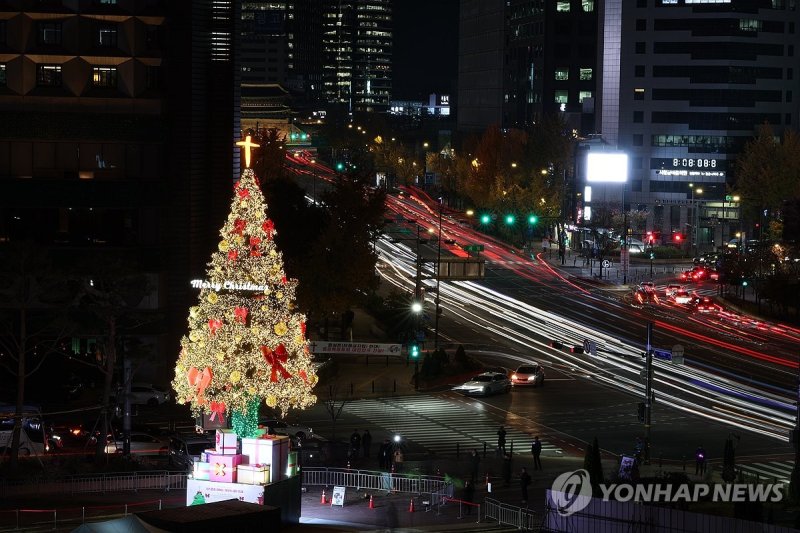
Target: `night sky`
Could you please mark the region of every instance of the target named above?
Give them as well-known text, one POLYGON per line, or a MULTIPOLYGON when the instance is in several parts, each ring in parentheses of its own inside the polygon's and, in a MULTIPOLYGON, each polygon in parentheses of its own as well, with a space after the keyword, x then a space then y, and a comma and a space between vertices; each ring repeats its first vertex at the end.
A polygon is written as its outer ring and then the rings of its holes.
POLYGON ((430 93, 445 94, 454 94, 457 76, 458 24, 459 0, 394 0, 393 5, 394 37, 393 48, 393 99, 404 99, 425 100, 430 93))

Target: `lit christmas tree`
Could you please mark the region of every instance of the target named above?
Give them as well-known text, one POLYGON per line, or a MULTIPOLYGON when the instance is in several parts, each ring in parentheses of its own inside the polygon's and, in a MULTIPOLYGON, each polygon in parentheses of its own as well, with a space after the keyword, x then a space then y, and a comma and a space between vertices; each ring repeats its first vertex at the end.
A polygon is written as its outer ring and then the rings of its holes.
POLYGON ((279 408, 284 415, 289 408, 305 408, 316 402, 312 390, 317 381, 305 337, 305 316, 294 311, 297 281, 286 279, 281 252, 276 249, 274 225, 267 215, 267 207, 256 177, 249 165, 251 143, 249 135, 245 142, 236 143, 245 147, 246 167, 235 187, 230 214, 220 233, 222 238, 208 265, 207 279, 191 281, 194 287, 200 289, 198 304, 189 309, 189 333, 181 339, 181 350, 172 384, 179 403, 189 403, 194 414, 207 413, 213 419, 231 416, 234 430, 240 437, 255 436, 261 400, 270 408, 279 408))

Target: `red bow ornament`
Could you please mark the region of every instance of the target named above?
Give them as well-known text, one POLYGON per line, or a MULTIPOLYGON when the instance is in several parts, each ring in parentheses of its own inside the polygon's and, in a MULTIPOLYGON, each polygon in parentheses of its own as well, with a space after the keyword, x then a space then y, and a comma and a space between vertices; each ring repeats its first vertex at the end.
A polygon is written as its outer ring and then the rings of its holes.
POLYGON ((246 188, 242 188, 238 190, 238 194, 239 198, 243 200, 249 198, 250 194, 249 190, 246 188))
POLYGON ((229 261, 233 262, 237 261, 238 257, 238 251, 236 250, 231 250, 228 252, 228 256, 227 256, 229 261))
POLYGON ((306 324, 305 322, 301 322, 300 325, 302 335, 304 335, 305 337, 306 331, 306 324))
POLYGON ((307 374, 305 370, 301 370, 298 374, 304 382, 308 383, 308 379, 307 374))
POLYGON ((282 276, 281 283, 284 285, 286 285, 287 281, 287 277, 286 276, 282 276))
POLYGON ((211 368, 207 367, 201 371, 194 367, 191 367, 187 372, 187 377, 189 385, 195 388, 198 405, 202 405, 205 403, 204 394, 205 389, 209 386, 213 378, 213 374, 211 368))
POLYGON ((261 242, 261 239, 257 237, 250 237, 250 255, 253 257, 261 257, 261 251, 259 250, 259 246, 261 242))
POLYGON ((242 235, 246 225, 246 221, 242 219, 237 218, 234 223, 234 226, 233 233, 240 235, 242 235))
POLYGON ((270 220, 272 219, 267 219, 262 225, 262 227, 263 231, 267 234, 267 238, 270 239, 272 238, 275 228, 274 223, 270 220))
POLYGON ((211 336, 214 336, 217 332, 223 325, 223 321, 216 319, 209 319, 208 324, 211 336))
POLYGON ((210 421, 214 421, 218 416, 220 424, 225 422, 224 414, 226 410, 226 407, 224 402, 211 401, 209 406, 211 411, 210 421))
POLYGON ((248 311, 247 307, 234 307, 234 316, 236 321, 245 324, 247 319, 248 311))
POLYGON ((270 382, 278 382, 278 372, 285 379, 291 377, 291 374, 284 368, 283 363, 287 363, 288 356, 284 344, 279 344, 274 351, 266 346, 261 346, 260 349, 265 360, 271 367, 271 373, 270 382))

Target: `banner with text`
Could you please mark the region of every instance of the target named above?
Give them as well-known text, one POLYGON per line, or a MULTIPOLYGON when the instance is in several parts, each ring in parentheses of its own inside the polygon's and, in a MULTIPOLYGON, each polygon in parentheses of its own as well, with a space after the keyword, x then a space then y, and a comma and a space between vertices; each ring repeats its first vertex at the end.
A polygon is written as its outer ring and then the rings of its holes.
POLYGON ((308 346, 312 353, 360 354, 373 355, 400 355, 402 347, 400 344, 367 343, 349 342, 311 341, 308 346))

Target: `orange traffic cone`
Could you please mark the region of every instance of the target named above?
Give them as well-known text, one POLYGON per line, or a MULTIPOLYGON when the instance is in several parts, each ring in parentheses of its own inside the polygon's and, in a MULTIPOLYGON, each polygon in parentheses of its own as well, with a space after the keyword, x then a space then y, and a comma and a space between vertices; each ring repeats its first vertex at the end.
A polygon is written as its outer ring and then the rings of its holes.
POLYGON ((413 497, 410 501, 410 504, 408 512, 413 513, 414 511, 414 504, 413 497))
POLYGON ((324 505, 325 504, 327 503, 326 498, 325 490, 323 490, 322 493, 321 497, 321 501, 320 503, 324 505))
POLYGON ((373 497, 374 496, 370 495, 369 500, 369 509, 373 509, 375 508, 374 506, 373 497))

